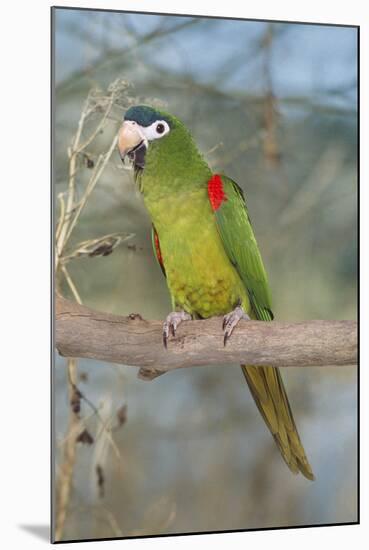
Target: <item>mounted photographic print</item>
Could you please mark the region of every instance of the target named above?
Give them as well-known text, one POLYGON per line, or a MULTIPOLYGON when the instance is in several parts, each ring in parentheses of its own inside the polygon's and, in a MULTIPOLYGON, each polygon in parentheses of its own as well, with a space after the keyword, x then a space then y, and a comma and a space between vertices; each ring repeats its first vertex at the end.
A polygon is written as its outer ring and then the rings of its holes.
POLYGON ((52 9, 53 245, 55 354, 52 369, 52 538, 60 542, 358 523, 357 235, 358 173, 358 28, 353 26, 127 12, 59 7, 52 9))

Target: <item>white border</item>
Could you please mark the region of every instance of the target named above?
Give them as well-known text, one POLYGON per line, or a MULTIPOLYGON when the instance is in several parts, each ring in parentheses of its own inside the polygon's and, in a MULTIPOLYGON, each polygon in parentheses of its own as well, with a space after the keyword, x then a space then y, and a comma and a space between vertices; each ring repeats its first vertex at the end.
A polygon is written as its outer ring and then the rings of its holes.
MULTIPOLYGON (((1 486, 2 522, 1 543, 4 548, 37 548, 46 543, 25 530, 20 525, 46 525, 49 521, 49 259, 49 57, 49 0, 19 1, 4 3, 1 13, 2 96, 1 107, 1 260, 2 289, 1 310, 1 396, 2 418, 1 486)), ((56 5, 199 14, 299 21, 361 24, 361 97, 366 99, 361 105, 362 135, 362 152, 369 151, 368 134, 368 40, 369 22, 363 2, 353 0, 343 3, 335 0, 299 2, 292 0, 245 2, 227 0, 226 4, 200 0, 153 0, 58 1, 56 5)), ((362 432, 362 526, 356 526, 209 535, 110 542, 83 543, 84 547, 110 547, 114 544, 130 548, 184 548, 243 547, 308 549, 332 546, 336 549, 362 548, 364 536, 368 537, 368 431, 366 427, 362 432)), ((365 216, 368 205, 368 153, 362 157, 361 184, 362 242, 367 251, 368 225, 365 216)), ((368 253, 362 256, 362 334, 368 333, 365 312, 369 311, 368 288, 369 284, 368 253)), ((367 338, 362 339, 362 394, 368 386, 369 370, 367 338)), ((365 427, 369 416, 368 405, 362 397, 362 423, 365 427)))

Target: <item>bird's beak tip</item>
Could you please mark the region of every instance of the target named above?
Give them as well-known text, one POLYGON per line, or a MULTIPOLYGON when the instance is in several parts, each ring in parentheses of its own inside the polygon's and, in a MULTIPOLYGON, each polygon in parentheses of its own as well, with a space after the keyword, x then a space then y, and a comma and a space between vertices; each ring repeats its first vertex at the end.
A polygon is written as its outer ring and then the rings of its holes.
POLYGON ((140 132, 136 125, 132 125, 129 121, 124 121, 119 131, 118 136, 118 147, 121 158, 123 162, 128 153, 138 146, 142 141, 142 137, 140 132))

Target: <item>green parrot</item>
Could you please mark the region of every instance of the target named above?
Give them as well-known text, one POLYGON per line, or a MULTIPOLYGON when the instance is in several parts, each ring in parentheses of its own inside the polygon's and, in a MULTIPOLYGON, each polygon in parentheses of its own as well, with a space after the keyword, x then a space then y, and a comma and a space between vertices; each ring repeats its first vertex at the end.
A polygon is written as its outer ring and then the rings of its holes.
MULTIPOLYGON (((126 157, 133 163, 135 178, 152 221, 152 237, 154 252, 165 276, 172 301, 173 312, 168 315, 163 326, 163 339, 165 347, 181 322, 195 318, 201 319, 223 315, 224 346, 240 319, 273 320, 270 292, 266 274, 248 213, 245 197, 240 187, 226 175, 213 173, 199 151, 189 131, 181 121, 169 113, 143 105, 129 108, 119 131, 118 146, 123 163, 126 157)), ((295 473, 300 472, 312 481, 314 477, 299 436, 279 369, 274 367, 241 365, 242 371, 258 408, 290 470, 295 473)))

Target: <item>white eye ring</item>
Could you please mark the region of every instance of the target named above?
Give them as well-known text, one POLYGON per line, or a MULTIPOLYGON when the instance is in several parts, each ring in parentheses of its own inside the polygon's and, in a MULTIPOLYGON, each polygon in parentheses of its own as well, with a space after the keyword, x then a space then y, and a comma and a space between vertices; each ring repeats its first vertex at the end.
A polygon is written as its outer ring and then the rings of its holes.
POLYGON ((161 138, 169 133, 170 129, 169 124, 164 120, 158 120, 154 122, 154 123, 147 127, 141 127, 141 130, 147 140, 152 141, 152 140, 161 138))

